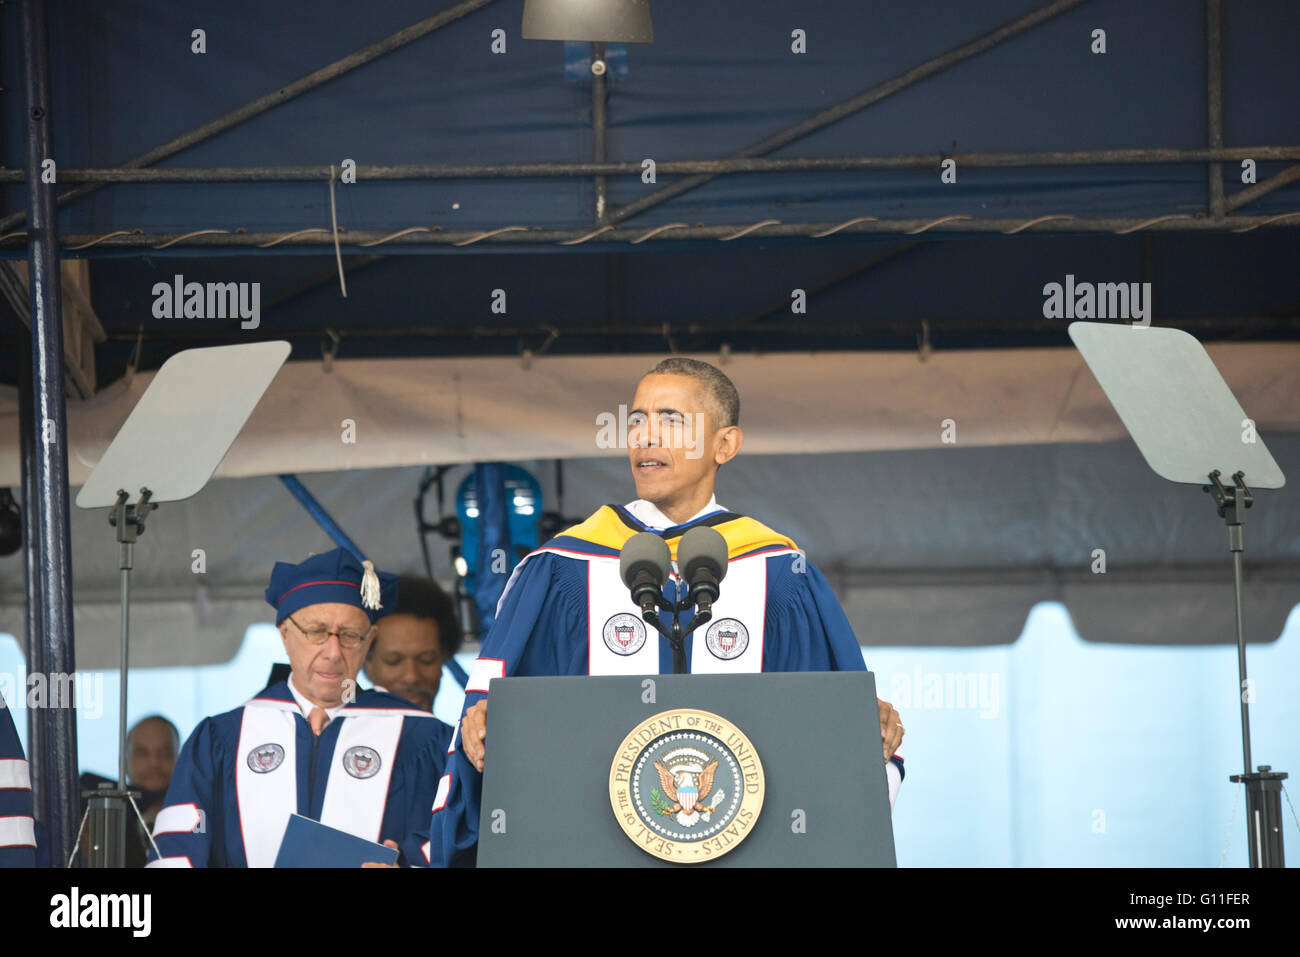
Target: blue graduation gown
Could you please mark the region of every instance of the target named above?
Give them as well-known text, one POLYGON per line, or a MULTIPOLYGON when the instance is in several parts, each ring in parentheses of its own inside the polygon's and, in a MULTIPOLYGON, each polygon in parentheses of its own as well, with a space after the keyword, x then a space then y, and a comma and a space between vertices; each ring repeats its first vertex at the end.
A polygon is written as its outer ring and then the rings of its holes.
MULTIPOLYGON (((257 814, 258 807, 242 807, 236 785, 239 764, 271 774, 287 772, 296 775, 296 813, 321 821, 331 775, 340 773, 335 765, 355 758, 356 747, 336 755, 336 745, 348 721, 368 714, 402 714, 379 834, 366 837, 397 842, 403 864, 427 867, 429 810, 446 761, 451 727, 396 696, 376 690, 362 692, 316 736, 294 702, 286 681, 273 684, 246 705, 201 721, 181 750, 154 835, 165 866, 249 867, 244 830, 255 830, 240 814, 257 814), (274 751, 262 741, 241 741, 241 729, 245 727, 245 711, 250 705, 292 712, 295 767, 279 767, 274 751), (175 829, 191 806, 203 816, 197 830, 175 829)), ((150 866, 160 866, 157 855, 150 851, 150 866)), ((354 778, 364 778, 370 769, 364 766, 360 774, 350 772, 354 778)), ((277 848, 282 831, 273 839, 277 848)))
POLYGON ((36 857, 32 797, 28 765, 16 731, 10 710, 0 697, 0 867, 36 867, 36 857))
MULTIPOLYGON (((501 602, 494 625, 483 644, 479 659, 499 659, 501 676, 573 676, 589 674, 588 562, 562 553, 574 541, 562 535, 528 557, 515 574, 501 602)), ((865 670, 860 644, 823 574, 804 558, 784 552, 766 559, 766 597, 762 665, 763 672, 865 670)), ((482 777, 462 752, 458 726, 446 772, 440 784, 430 831, 432 864, 450 866, 469 863, 477 841, 482 777)), ((667 639, 659 635, 659 673, 672 673, 672 651, 667 639)), ((686 659, 692 662, 693 642, 703 639, 703 627, 685 640, 686 659)), ((467 691, 465 709, 488 697, 482 691, 467 691)), ((695 613, 693 609, 682 613, 683 624, 695 613)), ((902 758, 893 762, 902 776, 902 758)), ((666 536, 697 522, 662 533, 666 536)), ((625 522, 636 522, 621 509, 625 522)), ((674 583, 664 586, 667 595, 674 583)))

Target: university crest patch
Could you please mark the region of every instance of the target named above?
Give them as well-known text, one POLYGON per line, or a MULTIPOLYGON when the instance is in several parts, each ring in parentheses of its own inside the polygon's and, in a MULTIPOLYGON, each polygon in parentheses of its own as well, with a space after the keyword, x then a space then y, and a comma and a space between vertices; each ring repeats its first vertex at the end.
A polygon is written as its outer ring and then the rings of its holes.
POLYGON ((267 743, 251 750, 247 756, 247 765, 254 773, 269 773, 281 765, 285 756, 284 748, 280 745, 275 743, 267 743))
POLYGON ((734 618, 724 618, 711 623, 706 632, 706 647, 716 657, 723 660, 729 660, 739 657, 747 649, 749 642, 748 630, 742 622, 734 618))
POLYGON ((644 646, 647 635, 646 625, 641 619, 630 613, 620 613, 611 617, 605 624, 602 631, 603 639, 607 647, 617 655, 628 656, 636 653, 644 646))
POLYGON ((379 754, 375 749, 365 746, 355 746, 347 749, 342 758, 344 769, 352 776, 359 779, 366 779, 374 776, 380 769, 382 763, 379 754))

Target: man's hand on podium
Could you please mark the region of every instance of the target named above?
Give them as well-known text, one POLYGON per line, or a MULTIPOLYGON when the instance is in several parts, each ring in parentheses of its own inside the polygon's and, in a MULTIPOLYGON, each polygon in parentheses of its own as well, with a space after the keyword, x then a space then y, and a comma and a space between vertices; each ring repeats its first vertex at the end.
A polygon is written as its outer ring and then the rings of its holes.
MULTIPOLYGON (((461 743, 467 757, 480 772, 484 767, 487 701, 483 700, 468 708, 461 720, 461 743)), ((877 698, 878 704, 884 759, 888 760, 901 744, 905 731, 898 713, 889 702, 877 698)))
POLYGON ((901 744, 904 731, 899 714, 895 711, 890 703, 878 698, 878 703, 882 738, 884 759, 888 761, 901 744))
POLYGON ((484 766, 487 703, 486 698, 467 709, 461 720, 461 744, 468 759, 481 772, 484 766))

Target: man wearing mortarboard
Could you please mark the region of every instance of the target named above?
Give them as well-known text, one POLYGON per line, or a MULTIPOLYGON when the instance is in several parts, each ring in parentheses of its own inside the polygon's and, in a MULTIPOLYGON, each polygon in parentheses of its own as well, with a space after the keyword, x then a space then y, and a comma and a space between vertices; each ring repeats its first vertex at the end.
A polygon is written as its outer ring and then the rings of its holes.
POLYGON ((201 721, 183 747, 153 833, 162 857, 151 853, 150 866, 273 867, 291 814, 297 813, 356 836, 398 848, 400 865, 428 866, 429 812, 446 759, 452 728, 402 699, 381 691, 357 692, 356 677, 375 636, 375 618, 396 604, 397 576, 378 572, 341 548, 296 564, 276 562, 267 591, 290 663, 290 675, 233 710, 201 721))

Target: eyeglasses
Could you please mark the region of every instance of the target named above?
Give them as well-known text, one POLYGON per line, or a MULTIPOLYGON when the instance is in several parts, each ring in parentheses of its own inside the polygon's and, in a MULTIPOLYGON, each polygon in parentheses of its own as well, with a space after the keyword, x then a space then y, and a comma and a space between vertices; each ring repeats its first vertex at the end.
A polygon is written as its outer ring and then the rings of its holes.
POLYGON ((306 629, 299 625, 289 614, 288 619, 302 632, 307 641, 315 645, 322 645, 330 635, 337 635, 341 647, 350 650, 359 647, 365 640, 369 633, 369 629, 363 632, 352 629, 340 629, 336 631, 317 625, 310 629, 306 629))

